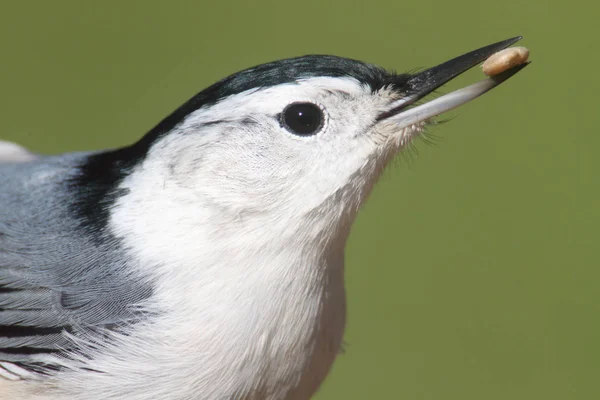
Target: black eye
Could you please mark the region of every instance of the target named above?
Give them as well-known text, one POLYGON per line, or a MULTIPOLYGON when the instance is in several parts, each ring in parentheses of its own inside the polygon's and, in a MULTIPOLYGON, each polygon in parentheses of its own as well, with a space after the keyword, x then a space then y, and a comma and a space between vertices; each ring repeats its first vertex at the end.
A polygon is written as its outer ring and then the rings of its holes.
POLYGON ((322 111, 319 106, 309 102, 299 102, 288 105, 283 111, 280 117, 280 123, 289 131, 294 134, 304 136, 313 135, 319 132, 323 125, 324 116, 322 111))

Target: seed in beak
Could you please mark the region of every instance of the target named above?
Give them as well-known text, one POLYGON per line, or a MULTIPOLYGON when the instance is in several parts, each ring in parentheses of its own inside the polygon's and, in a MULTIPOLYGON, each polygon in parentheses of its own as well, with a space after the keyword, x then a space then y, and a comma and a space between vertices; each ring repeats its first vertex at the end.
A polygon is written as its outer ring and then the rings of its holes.
POLYGON ((515 66, 523 64, 528 61, 529 53, 529 49, 522 47, 512 47, 500 51, 492 55, 483 63, 482 68, 484 74, 488 76, 495 76, 515 66))

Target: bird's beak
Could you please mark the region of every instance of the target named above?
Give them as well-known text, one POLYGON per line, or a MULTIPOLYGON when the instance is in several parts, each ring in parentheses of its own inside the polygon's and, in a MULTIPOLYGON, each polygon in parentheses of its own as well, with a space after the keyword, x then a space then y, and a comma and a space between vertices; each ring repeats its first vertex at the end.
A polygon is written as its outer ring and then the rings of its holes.
POLYGON ((460 56, 434 67, 421 72, 411 77, 405 85, 408 96, 394 102, 389 109, 379 116, 378 120, 393 120, 401 128, 426 120, 453 109, 477 97, 490 90, 514 75, 529 63, 516 66, 490 78, 485 79, 466 87, 452 92, 433 100, 415 107, 407 108, 412 104, 462 73, 485 60, 495 53, 519 41, 523 37, 519 36, 483 47, 460 56))

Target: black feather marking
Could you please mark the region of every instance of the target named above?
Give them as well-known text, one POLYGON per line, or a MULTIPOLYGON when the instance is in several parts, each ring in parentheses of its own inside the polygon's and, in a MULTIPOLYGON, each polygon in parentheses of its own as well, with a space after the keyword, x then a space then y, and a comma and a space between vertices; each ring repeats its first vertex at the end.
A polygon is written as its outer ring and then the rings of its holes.
POLYGON ((13 364, 24 369, 40 374, 45 375, 49 375, 53 372, 57 372, 65 369, 59 365, 43 363, 44 362, 27 362, 27 363, 20 361, 14 361, 13 364))
MULTIPOLYGON (((16 347, 14 348, 8 348, 0 349, 0 359, 5 359, 3 356, 4 354, 9 355, 24 355, 47 354, 58 353, 62 350, 58 349, 47 349, 31 347, 16 347)), ((7 360, 10 361, 10 359, 7 360)))
POLYGON ((0 341, 2 337, 13 337, 34 336, 43 335, 58 334, 64 331, 71 331, 71 327, 61 327, 43 328, 39 327, 19 326, 13 326, 15 325, 8 326, 4 325, 0 325, 0 341))

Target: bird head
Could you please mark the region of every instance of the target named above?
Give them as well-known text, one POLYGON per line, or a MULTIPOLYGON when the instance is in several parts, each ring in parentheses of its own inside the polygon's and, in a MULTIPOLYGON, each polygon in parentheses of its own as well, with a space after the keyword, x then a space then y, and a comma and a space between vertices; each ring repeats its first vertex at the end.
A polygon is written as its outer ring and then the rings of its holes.
MULTIPOLYGON (((106 215, 129 229, 138 224, 140 231, 152 230, 161 234, 172 231, 180 236, 201 226, 208 227, 217 234, 228 236, 241 232, 264 236, 275 235, 304 236, 326 241, 332 238, 345 237, 355 216, 386 164, 440 114, 463 104, 493 88, 519 71, 525 64, 428 102, 423 102, 423 98, 448 81, 520 39, 516 37, 484 47, 415 74, 396 74, 374 65, 339 57, 314 55, 268 63, 236 73, 203 90, 166 118, 137 143, 124 149, 96 155, 83 169, 83 177, 96 176, 102 184, 84 194, 91 197, 89 204, 106 204, 106 215), (118 209, 126 210, 115 216, 118 209)), ((101 215, 95 207, 86 217, 101 215)))

